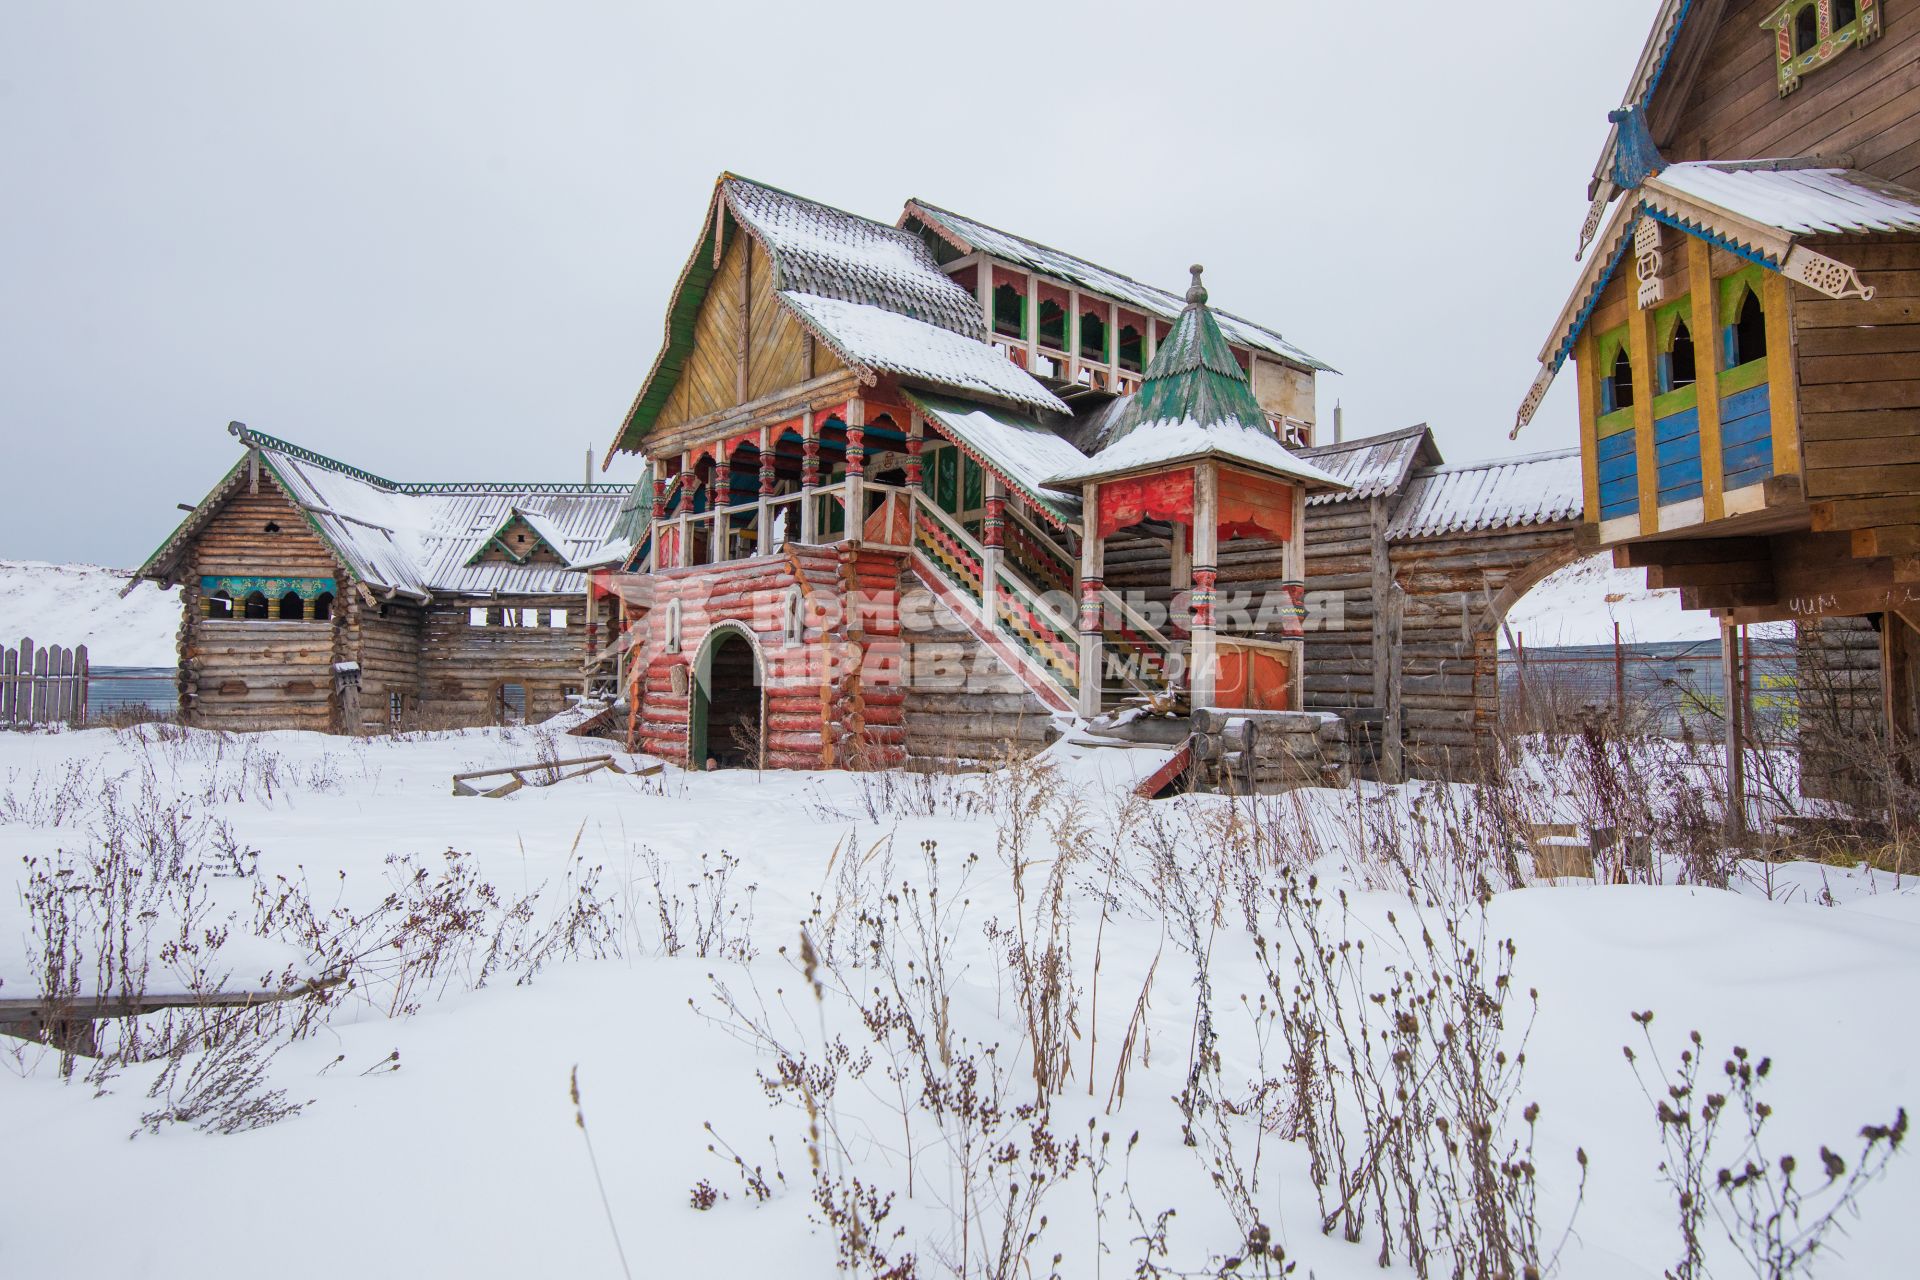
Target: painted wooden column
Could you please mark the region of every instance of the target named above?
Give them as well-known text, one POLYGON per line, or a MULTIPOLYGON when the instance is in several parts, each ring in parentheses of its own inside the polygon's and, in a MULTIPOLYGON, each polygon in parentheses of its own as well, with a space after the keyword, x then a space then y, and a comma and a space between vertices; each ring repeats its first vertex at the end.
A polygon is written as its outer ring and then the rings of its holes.
MULTIPOLYGON (((1583 507, 1585 523, 1598 526, 1602 521, 1599 482, 1598 436, 1597 431, 1600 401, 1599 390, 1598 350, 1592 327, 1588 326, 1579 334, 1573 354, 1576 375, 1583 488, 1583 507)), ((1701 385, 1705 388, 1711 386, 1711 375, 1701 385)))
POLYGON ((1191 640, 1190 705, 1196 709, 1214 707, 1217 682, 1215 633, 1215 601, 1218 555, 1218 471, 1214 462, 1197 463, 1194 478, 1194 529, 1191 576, 1191 640))
POLYGON ((1038 334, 1040 319, 1040 300, 1038 277, 1030 273, 1027 278, 1027 312, 1025 328, 1025 338, 1027 357, 1027 371, 1038 377, 1038 334))
POLYGON ((922 455, 924 447, 925 420, 922 414, 915 410, 911 415, 906 446, 907 459, 906 468, 906 487, 916 495, 923 489, 923 474, 922 455))
POLYGON ((1170 559, 1171 569, 1169 585, 1177 591, 1191 587, 1192 545, 1189 535, 1190 525, 1177 520, 1172 523, 1172 539, 1170 549, 1170 559))
POLYGON ((1143 336, 1143 355, 1145 363, 1150 363, 1157 353, 1157 318, 1148 313, 1145 317, 1145 330, 1143 336))
POLYGON ((1658 463, 1653 405, 1655 390, 1654 374, 1659 357, 1654 330, 1654 312, 1632 306, 1628 319, 1629 354, 1632 368, 1633 406, 1639 510, 1639 530, 1642 535, 1659 531, 1658 489, 1658 463))
POLYGON ((1117 392, 1119 388, 1120 358, 1119 352, 1120 338, 1119 309, 1117 303, 1110 303, 1106 335, 1107 341, 1105 360, 1108 369, 1109 389, 1117 392))
POLYGON ((800 542, 810 545, 817 541, 815 502, 820 476, 818 426, 814 411, 810 408, 804 412, 802 427, 801 533, 800 542))
POLYGON ((976 296, 981 309, 984 331, 989 342, 994 337, 995 329, 993 306, 993 272, 991 263, 983 259, 976 265, 976 296))
POLYGON ((712 472, 712 495, 710 499, 712 514, 711 548, 714 563, 721 563, 729 558, 730 526, 731 517, 727 513, 731 503, 731 457, 728 444, 723 441, 718 447, 712 472))
POLYGON ((681 463, 681 482, 682 486, 681 511, 678 520, 678 535, 677 568, 691 567, 693 563, 691 534, 692 528, 693 486, 697 480, 694 452, 690 450, 683 452, 681 463))
POLYGON ((1104 540, 1100 533, 1099 485, 1095 483, 1083 487, 1080 596, 1079 712, 1089 718, 1100 714, 1104 663, 1103 599, 1104 583, 1104 540))
POLYGON ((1780 274, 1770 271, 1763 274, 1761 296, 1766 335, 1772 443, 1773 475, 1798 475, 1802 472, 1800 439, 1797 418, 1796 362, 1794 358, 1788 281, 1780 274))
POLYGON ((649 531, 651 563, 644 567, 649 571, 670 567, 662 562, 661 551, 661 539, 665 531, 667 479, 656 469, 652 480, 653 494, 649 531))
POLYGON ((1005 506, 1006 502, 1004 487, 998 476, 989 471, 983 477, 984 516, 982 526, 982 607, 989 630, 998 628, 998 600, 1000 589, 998 574, 1004 555, 1005 506))
POLYGON ((1068 311, 1065 328, 1065 340, 1068 359, 1066 377, 1068 381, 1077 383, 1081 369, 1081 311, 1080 296, 1077 290, 1068 290, 1068 311))
POLYGON ((774 493, 776 474, 773 446, 773 427, 762 427, 760 433, 760 458, 756 531, 756 553, 762 555, 770 554, 772 547, 773 519, 770 501, 774 493))
POLYGON ((847 403, 845 505, 844 537, 857 540, 862 536, 864 523, 865 417, 864 401, 854 397, 847 403))

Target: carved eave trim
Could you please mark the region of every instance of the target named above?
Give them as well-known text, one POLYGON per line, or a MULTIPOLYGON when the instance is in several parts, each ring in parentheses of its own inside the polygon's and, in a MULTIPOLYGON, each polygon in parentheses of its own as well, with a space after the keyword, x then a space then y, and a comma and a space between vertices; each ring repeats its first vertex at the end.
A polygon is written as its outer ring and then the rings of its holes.
POLYGON ((1835 299, 1854 297, 1870 301, 1877 295, 1876 288, 1863 282, 1854 267, 1796 244, 1791 250, 1781 268, 1781 274, 1835 299))

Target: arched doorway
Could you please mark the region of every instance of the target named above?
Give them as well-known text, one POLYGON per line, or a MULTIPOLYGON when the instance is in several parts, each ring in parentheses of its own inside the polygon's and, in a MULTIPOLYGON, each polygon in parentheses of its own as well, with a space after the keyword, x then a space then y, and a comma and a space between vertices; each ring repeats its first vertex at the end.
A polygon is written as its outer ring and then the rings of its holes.
POLYGON ((690 723, 689 766, 704 769, 711 760, 716 768, 762 768, 765 754, 763 668, 755 641, 743 627, 722 623, 708 634, 696 659, 690 723))

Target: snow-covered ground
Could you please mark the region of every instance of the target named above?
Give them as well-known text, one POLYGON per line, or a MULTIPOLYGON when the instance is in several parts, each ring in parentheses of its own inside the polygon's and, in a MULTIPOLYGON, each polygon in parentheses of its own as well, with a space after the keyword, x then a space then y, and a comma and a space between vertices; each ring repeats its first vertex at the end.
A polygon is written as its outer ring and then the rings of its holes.
POLYGON ((88 646, 90 662, 96 666, 173 666, 180 615, 178 592, 143 582, 122 599, 130 574, 126 571, 95 566, 0 559, 0 645, 17 645, 22 638, 31 638, 37 645, 88 646))
MULTIPOLYGON (((1646 569, 1615 569, 1610 551, 1580 560, 1550 575, 1516 603, 1507 616, 1507 627, 1526 649, 1613 644, 1617 621, 1622 642, 1630 644, 1718 640, 1718 621, 1706 610, 1682 610, 1679 590, 1651 590, 1646 585, 1646 569)), ((1768 624, 1753 628, 1754 635, 1791 637, 1791 624, 1768 624)), ((1499 645, 1509 647, 1504 632, 1499 645)))
MULTIPOLYGON (((962 1200, 988 1226, 1009 1179, 1031 1178, 1031 1124, 1010 1111, 1036 1096, 1015 958, 1058 942, 1066 1073, 1047 1131, 1109 1153, 1098 1181, 1080 1164, 1037 1205, 1033 1276, 1132 1276, 1161 1211, 1174 1208, 1157 1274, 1216 1274, 1241 1237, 1213 1175, 1231 1166, 1303 1277, 1377 1277, 1378 1233, 1351 1244, 1324 1234, 1303 1148, 1251 1113, 1183 1112, 1204 972, 1219 1054, 1214 1096, 1247 1103, 1254 1077, 1279 1072, 1268 972, 1243 923, 1250 901, 1272 957, 1291 955, 1267 892, 1283 882, 1273 849, 1236 869, 1229 853, 1264 832, 1313 828, 1321 893, 1348 892, 1352 911, 1324 918, 1380 961, 1425 927, 1479 936, 1481 911, 1465 897, 1410 903, 1368 847, 1385 821, 1421 824, 1441 850, 1461 788, 1305 792, 1252 809, 1218 797, 1130 801, 1130 785, 1156 753, 1055 751, 1048 768, 961 779, 846 774, 602 774, 497 800, 451 796, 449 775, 580 747, 527 728, 356 742, 296 733, 237 738, 153 728, 0 736, 0 860, 24 888, 34 859, 101 849, 117 830, 145 832, 137 847, 251 864, 259 879, 216 878, 194 937, 225 916, 233 933, 214 956, 237 988, 328 968, 286 931, 256 940, 254 895, 304 883, 317 911, 375 912, 390 893, 442 930, 480 897, 418 893, 450 866, 469 865, 503 905, 541 892, 532 928, 560 919, 562 903, 601 898, 613 937, 537 968, 509 960, 476 989, 479 953, 456 953, 431 975, 373 955, 328 1021, 272 1058, 265 1083, 306 1107, 278 1124, 222 1137, 173 1123, 137 1137, 160 1067, 134 1063, 97 1091, 39 1046, 0 1054, 0 1272, 21 1276, 620 1276, 662 1277, 840 1275, 811 1187, 810 1127, 826 1170, 896 1197, 875 1238, 927 1277, 955 1274, 962 1200), (997 1041, 1008 1115, 987 1127, 1016 1157, 968 1182, 960 1127, 929 1118, 911 1055, 891 1056, 848 1001, 897 981, 903 1006, 949 1021, 956 1059, 997 1041), (911 924, 930 899, 929 841, 940 885, 931 942, 911 924), (783 1078, 771 1042, 806 1058, 807 1072, 783 1078), (764 1204, 726 1155, 763 1170, 764 1204), (585 1133, 568 1090, 577 1067, 585 1133)), ((1715 1063, 1736 1043, 1771 1056, 1775 1131, 1807 1164, 1822 1141, 1852 1157, 1859 1127, 1919 1101, 1920 899, 1910 881, 1801 864, 1724 889, 1563 884, 1497 893, 1483 915, 1487 940, 1514 940, 1512 992, 1539 993, 1519 1099, 1538 1101, 1542 1232, 1553 1247, 1574 1205, 1577 1147, 1591 1171, 1560 1275, 1653 1280, 1678 1259, 1671 1195, 1658 1180, 1658 1126, 1621 1053, 1646 1009, 1664 1063, 1699 1029, 1715 1063)), ((1817 1276, 1904 1276, 1920 1242, 1920 1160, 1900 1156, 1817 1276)), ((38 992, 34 922, 14 886, 0 885, 0 998, 38 992)), ((178 954, 156 955, 149 990, 191 984, 178 954)), ((1715 1275, 1747 1274, 1716 1244, 1715 1275)), ((973 1234, 967 1275, 987 1275, 973 1234)))

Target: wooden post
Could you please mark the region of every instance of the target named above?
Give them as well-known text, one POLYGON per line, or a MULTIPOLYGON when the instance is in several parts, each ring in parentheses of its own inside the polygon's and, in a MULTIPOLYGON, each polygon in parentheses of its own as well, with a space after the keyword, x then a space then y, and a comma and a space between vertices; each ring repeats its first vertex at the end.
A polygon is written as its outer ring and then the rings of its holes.
POLYGON ((1025 328, 1025 337, 1027 356, 1027 371, 1037 377, 1038 343, 1038 331, 1040 320, 1040 298, 1038 277, 1030 273, 1027 278, 1027 312, 1025 328))
POLYGON ((803 453, 800 509, 801 541, 804 546, 817 543, 815 496, 819 485, 820 473, 818 427, 814 411, 810 406, 804 413, 802 424, 802 449, 803 453))
POLYGON ((0 725, 11 725, 15 719, 17 680, 17 653, 9 647, 0 651, 0 725))
POLYGON ((1615 696, 1616 718, 1623 726, 1626 718, 1625 679, 1625 666, 1620 623, 1616 620, 1613 625, 1614 638, 1615 696))
POLYGON ((1746 795, 1744 769, 1744 732, 1741 689, 1739 628, 1734 623, 1722 621, 1721 642, 1727 785, 1726 837, 1729 847, 1738 848, 1746 843, 1746 795))
MULTIPOLYGON (((1103 593, 1104 589, 1104 539, 1100 536, 1099 484, 1091 483, 1083 486, 1081 562, 1080 567, 1081 606, 1080 626, 1079 711, 1089 718, 1100 714, 1104 673, 1103 593)), ((1179 529, 1176 525, 1175 534, 1178 540, 1179 529)))
POLYGON ((776 478, 774 461, 772 427, 764 425, 760 431, 760 459, 756 524, 756 555, 770 554, 772 549, 772 518, 770 502, 773 495, 776 478))
POLYGON ((1405 781, 1403 722, 1403 650, 1402 643, 1405 591, 1396 581, 1390 581, 1385 602, 1387 641, 1389 655, 1379 768, 1382 783, 1395 784, 1405 781))
POLYGON ((995 324, 993 310, 993 269, 990 261, 982 257, 976 267, 976 297, 981 308, 985 336, 990 343, 995 336, 995 324))
POLYGON ((865 520, 864 504, 865 426, 864 401, 855 396, 847 403, 845 506, 844 537, 856 541, 862 536, 865 520))
POLYGON ((1119 346, 1120 338, 1119 309, 1117 303, 1110 303, 1107 328, 1107 342, 1104 359, 1108 369, 1108 389, 1118 392, 1119 388, 1119 346))
POLYGON ((712 560, 717 564, 729 560, 731 519, 727 512, 731 505, 731 454, 728 442, 722 441, 715 455, 715 464, 711 473, 710 509, 712 526, 711 539, 712 560))
POLYGON ((922 459, 924 447, 925 420, 921 413, 916 410, 911 413, 906 447, 907 456, 906 471, 906 488, 916 495, 922 490, 924 481, 922 459))
POLYGON ((1077 290, 1070 289, 1068 293, 1069 308, 1065 328, 1065 337, 1068 357, 1067 380, 1073 383, 1078 383, 1081 366, 1081 317, 1080 296, 1077 290))
POLYGON ((1191 586, 1192 550, 1188 537, 1190 526, 1177 520, 1172 522, 1172 542, 1170 550, 1171 575, 1169 585, 1177 591, 1191 586))
POLYGON ((999 629, 998 610, 999 583, 997 574, 1003 561, 1005 509, 1004 489, 997 475, 989 471, 983 475, 983 494, 984 516, 982 524, 982 605, 987 628, 991 631, 999 629))
POLYGON ((1209 461, 1196 464, 1194 478, 1194 539, 1191 576, 1191 649, 1190 704, 1195 711, 1214 707, 1217 684, 1215 631, 1215 594, 1217 582, 1218 539, 1218 465, 1209 461))
MULTIPOLYGON (((1717 314, 1717 291, 1711 268, 1711 248, 1705 241, 1691 235, 1685 236, 1690 294, 1689 329, 1696 350, 1696 400, 1704 518, 1709 521, 1724 517, 1724 469, 1718 386, 1720 323, 1717 314)), ((1597 506, 1588 520, 1597 521, 1597 506)))
POLYGON ((1370 621, 1373 695, 1372 706, 1383 711, 1388 701, 1388 668, 1390 652, 1386 613, 1393 582, 1386 532, 1390 515, 1386 499, 1377 497, 1369 501, 1370 529, 1370 587, 1372 614, 1370 621))

